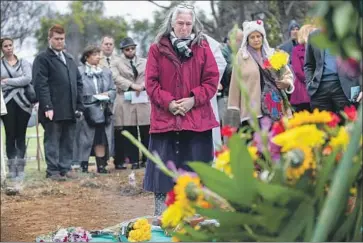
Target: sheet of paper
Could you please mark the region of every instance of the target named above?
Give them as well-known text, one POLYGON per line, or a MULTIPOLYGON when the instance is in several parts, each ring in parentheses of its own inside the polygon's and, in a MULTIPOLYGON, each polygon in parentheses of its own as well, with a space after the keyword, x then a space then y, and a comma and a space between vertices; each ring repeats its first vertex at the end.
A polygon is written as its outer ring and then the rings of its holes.
POLYGON ((144 103, 148 103, 149 101, 148 95, 147 95, 146 91, 141 91, 139 95, 140 96, 136 96, 136 92, 133 91, 131 94, 132 95, 131 99, 131 103, 133 104, 144 103))
POLYGON ((355 101, 355 98, 356 100, 358 96, 360 91, 360 86, 353 86, 355 87, 351 87, 351 97, 350 97, 352 101, 355 101))
POLYGON ((106 101, 110 99, 108 96, 96 94, 92 96, 94 97, 94 98, 100 101, 106 101))

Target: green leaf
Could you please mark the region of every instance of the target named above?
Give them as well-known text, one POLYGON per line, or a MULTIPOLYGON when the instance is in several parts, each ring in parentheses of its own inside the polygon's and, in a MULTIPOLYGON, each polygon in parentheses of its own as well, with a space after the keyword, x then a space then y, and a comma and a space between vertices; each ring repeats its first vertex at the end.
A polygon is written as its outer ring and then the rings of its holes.
POLYGON ((347 216, 345 221, 344 222, 339 225, 341 225, 337 231, 335 233, 331 241, 336 242, 346 241, 347 239, 344 238, 345 235, 349 234, 350 230, 351 231, 356 220, 356 217, 358 213, 359 208, 360 207, 356 206, 353 212, 347 216))
POLYGON ((329 177, 332 173, 332 169, 334 168, 336 155, 337 155, 338 151, 334 151, 328 156, 323 158, 322 165, 324 169, 321 170, 318 177, 315 192, 315 197, 321 197, 322 193, 324 193, 324 187, 327 182, 329 177))
POLYGON ((200 231, 198 231, 187 225, 184 225, 183 228, 187 233, 188 234, 189 234, 194 241, 198 241, 203 242, 207 241, 209 239, 208 235, 200 231))
POLYGON ((310 206, 306 201, 302 201, 290 219, 286 224, 284 228, 281 232, 278 238, 278 241, 285 241, 294 242, 306 227, 307 225, 307 221, 305 218, 307 214, 312 214, 311 209, 312 207, 311 203, 310 206))
POLYGON ((261 215, 254 215, 246 213, 234 212, 226 212, 214 209, 209 209, 197 208, 197 213, 198 213, 209 218, 217 219, 219 223, 225 227, 231 226, 231 227, 240 225, 241 226, 247 224, 245 225, 250 225, 261 226, 265 228, 270 232, 272 233, 277 231, 279 226, 280 225, 274 224, 269 224, 267 221, 265 216, 261 215))
POLYGON ((314 227, 315 217, 315 211, 314 207, 311 206, 308 210, 307 212, 306 219, 306 225, 304 237, 304 242, 309 242, 312 236, 314 227))
POLYGON ((343 45, 344 50, 348 56, 353 58, 357 60, 360 60, 361 56, 361 51, 359 47, 359 42, 358 44, 355 38, 356 37, 350 36, 349 37, 343 40, 343 42, 342 47, 343 45))
POLYGON ((177 238, 182 242, 193 242, 196 240, 191 236, 185 235, 185 234, 174 232, 176 233, 172 233, 172 237, 173 236, 177 238))
POLYGON ((359 211, 357 215, 357 219, 355 225, 356 225, 355 228, 353 235, 353 242, 361 242, 363 241, 362 228, 363 227, 362 224, 363 215, 362 214, 362 206, 358 206, 361 205, 362 205, 362 195, 358 195, 357 199, 356 206, 359 207, 359 211))
POLYGON ((229 143, 229 147, 231 152, 230 157, 231 169, 232 167, 233 180, 236 185, 236 187, 240 189, 240 193, 243 194, 244 200, 246 204, 250 204, 255 197, 256 193, 256 181, 253 177, 254 166, 253 161, 249 153, 247 148, 245 139, 241 139, 239 136, 235 135, 230 139, 229 143), (243 181, 243 186, 240 185, 243 181))
POLYGON ((290 211, 286 208, 275 207, 269 204, 267 204, 269 203, 265 201, 261 203, 259 203, 257 204, 252 206, 252 210, 255 212, 265 216, 268 221, 267 223, 273 223, 280 224, 280 221, 288 215, 289 215, 290 211))
POLYGON ((202 162, 189 162, 188 165, 198 174, 201 179, 202 183, 206 186, 211 190, 219 195, 228 201, 233 202, 237 204, 241 204, 244 200, 240 200, 244 197, 239 192, 239 190, 233 180, 224 173, 202 162))
POLYGON ((334 46, 334 45, 329 39, 327 36, 321 33, 320 33, 311 37, 311 40, 312 44, 321 49, 330 48, 334 46))
POLYGON ((300 191, 292 188, 290 188, 276 184, 268 184, 258 181, 257 180, 258 193, 267 201, 276 203, 279 205, 283 206, 287 204, 289 202, 294 199, 304 199, 302 198, 311 199, 307 195, 300 191))
POLYGON ((333 20, 335 31, 338 37, 341 38, 349 31, 349 27, 351 23, 350 21, 351 21, 352 14, 354 11, 352 4, 350 2, 346 2, 342 4, 341 3, 339 7, 335 8, 333 15, 333 20))

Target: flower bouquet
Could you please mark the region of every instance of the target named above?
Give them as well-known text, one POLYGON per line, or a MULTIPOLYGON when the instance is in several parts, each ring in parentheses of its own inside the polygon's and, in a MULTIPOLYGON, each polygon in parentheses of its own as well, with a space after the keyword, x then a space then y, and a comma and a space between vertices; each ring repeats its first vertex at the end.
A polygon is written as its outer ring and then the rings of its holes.
POLYGON ((80 227, 70 227, 66 228, 61 228, 54 232, 50 233, 49 234, 37 237, 36 242, 90 242, 92 239, 91 233, 87 231, 80 227))
POLYGON ((151 238, 151 231, 152 227, 147 218, 140 218, 139 219, 133 220, 128 223, 125 227, 121 227, 121 239, 122 241, 135 242, 145 242, 150 240, 151 238))

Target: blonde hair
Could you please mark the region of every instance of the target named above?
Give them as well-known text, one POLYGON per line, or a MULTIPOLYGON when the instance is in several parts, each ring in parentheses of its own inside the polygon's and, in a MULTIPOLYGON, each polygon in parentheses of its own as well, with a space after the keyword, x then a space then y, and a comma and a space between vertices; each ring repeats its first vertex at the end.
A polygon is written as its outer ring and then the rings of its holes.
POLYGON ((306 44, 308 37, 311 32, 317 28, 314 25, 310 24, 304 24, 299 30, 297 36, 297 40, 299 44, 306 44))

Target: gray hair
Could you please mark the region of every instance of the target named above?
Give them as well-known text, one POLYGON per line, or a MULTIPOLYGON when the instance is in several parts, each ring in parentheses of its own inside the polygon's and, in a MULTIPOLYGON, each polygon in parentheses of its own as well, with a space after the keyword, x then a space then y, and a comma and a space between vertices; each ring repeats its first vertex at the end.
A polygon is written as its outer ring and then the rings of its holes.
POLYGON ((192 8, 188 8, 183 5, 178 5, 169 11, 169 12, 161 25, 155 38, 155 43, 159 43, 163 36, 164 37, 168 37, 170 33, 172 30, 172 25, 175 23, 177 15, 181 13, 188 13, 192 15, 193 22, 192 25, 192 32, 196 35, 193 41, 192 40, 192 45, 196 43, 200 45, 202 40, 205 39, 205 38, 202 32, 203 28, 203 26, 192 8))

